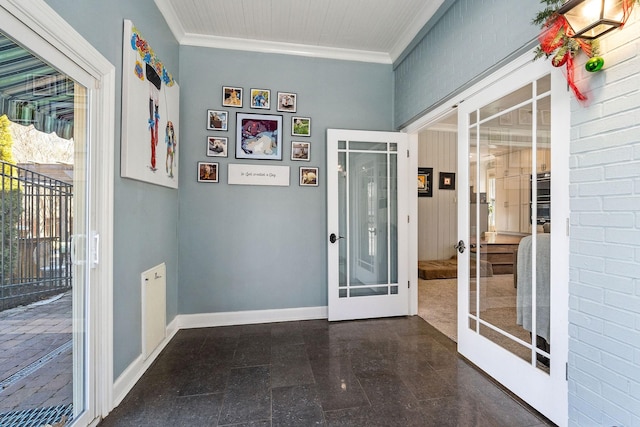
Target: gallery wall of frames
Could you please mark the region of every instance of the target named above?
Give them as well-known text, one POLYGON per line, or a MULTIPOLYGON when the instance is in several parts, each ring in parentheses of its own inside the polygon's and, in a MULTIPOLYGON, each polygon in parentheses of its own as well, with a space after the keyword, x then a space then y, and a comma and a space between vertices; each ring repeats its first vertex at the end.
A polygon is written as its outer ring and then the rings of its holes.
MULTIPOLYGON (((290 186, 290 167, 274 163, 288 158, 292 161, 311 162, 311 136, 312 127, 311 118, 298 112, 298 94, 293 92, 277 92, 273 95, 271 90, 266 88, 246 88, 234 86, 222 86, 219 101, 206 110, 206 128, 208 132, 204 144, 203 154, 207 158, 197 162, 197 181, 204 183, 219 183, 222 165, 215 159, 233 157, 238 160, 248 159, 266 161, 255 163, 229 163, 227 172, 228 184, 290 186)), ((294 174, 299 186, 317 187, 319 180, 319 167, 306 165, 298 167, 294 174)))

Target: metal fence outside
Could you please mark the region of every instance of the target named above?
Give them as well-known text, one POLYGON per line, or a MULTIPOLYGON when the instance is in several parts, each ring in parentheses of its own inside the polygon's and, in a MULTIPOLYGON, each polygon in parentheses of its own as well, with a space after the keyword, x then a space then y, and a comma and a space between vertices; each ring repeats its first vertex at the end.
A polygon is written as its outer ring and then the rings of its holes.
POLYGON ((64 291, 70 288, 72 283, 71 276, 70 242, 72 234, 72 219, 73 185, 24 168, 0 161, 2 169, 2 179, 0 183, 0 223, 2 227, 0 234, 2 253, 0 257, 0 311, 33 302, 64 291))

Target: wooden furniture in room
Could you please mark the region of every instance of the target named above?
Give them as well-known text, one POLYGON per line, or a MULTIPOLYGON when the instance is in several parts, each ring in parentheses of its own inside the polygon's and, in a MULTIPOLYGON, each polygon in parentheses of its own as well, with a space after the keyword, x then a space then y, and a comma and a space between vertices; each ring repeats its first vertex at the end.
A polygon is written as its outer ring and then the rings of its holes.
MULTIPOLYGON (((514 274, 514 256, 521 239, 525 236, 517 235, 492 234, 480 241, 480 258, 484 261, 488 261, 492 266, 493 274, 514 274)), ((471 251, 477 254, 477 245, 472 244, 471 251)))

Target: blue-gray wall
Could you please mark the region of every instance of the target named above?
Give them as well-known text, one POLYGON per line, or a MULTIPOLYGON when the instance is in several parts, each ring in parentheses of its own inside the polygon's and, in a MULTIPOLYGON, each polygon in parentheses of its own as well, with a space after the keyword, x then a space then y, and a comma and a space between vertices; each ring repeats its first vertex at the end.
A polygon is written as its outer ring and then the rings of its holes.
POLYGON ((181 101, 181 132, 179 234, 179 312, 183 314, 325 306, 327 302, 326 165, 326 128, 341 128, 391 130, 392 67, 383 65, 182 46, 180 50, 181 101), (234 159, 236 115, 237 111, 283 115, 284 129, 283 136, 284 152, 283 161, 263 161, 234 159), (228 185, 226 180, 229 163, 242 164, 281 165, 290 167, 290 187, 228 185), (196 182, 196 167, 198 160, 219 162, 220 182, 215 184, 196 182), (229 158, 206 157, 206 138, 209 134, 229 137, 229 158), (222 109, 229 112, 229 131, 206 131, 206 109, 222 109), (252 110, 248 107, 250 87, 271 89, 272 105, 270 110, 252 110), (222 108, 222 85, 244 87, 244 108, 222 108), (278 91, 297 93, 297 114, 276 112, 275 99, 278 91), (316 187, 300 187, 298 183, 299 166, 320 167, 320 185, 316 187), (291 119, 293 115, 312 118, 312 137, 291 137, 291 119), (292 140, 311 142, 311 162, 290 161, 290 144, 292 140))
MULTIPOLYGON (((388 130, 392 129, 392 67, 384 65, 185 47, 179 47, 153 1, 46 0, 49 5, 66 20, 116 67, 116 167, 114 219, 114 377, 118 377, 141 353, 141 312, 140 273, 161 262, 167 262, 167 318, 169 322, 179 313, 204 313, 242 310, 326 306, 326 199, 325 132, 328 127, 388 130), (122 29, 124 19, 132 20, 176 78, 181 88, 180 187, 178 191, 120 178, 120 144, 122 29), (271 89, 273 98, 279 90, 298 93, 298 115, 312 118, 312 137, 299 139, 312 142, 311 162, 290 162, 290 114, 284 112, 284 161, 259 163, 291 166, 291 186, 287 188, 231 186, 226 184, 227 163, 250 163, 251 161, 205 157, 206 135, 228 135, 231 146, 235 140, 233 129, 236 111, 264 113, 268 111, 229 108, 231 121, 229 132, 208 132, 205 127, 206 109, 221 109, 221 89, 224 84, 245 88, 245 98, 252 87, 271 89), (221 179, 219 184, 198 184, 195 177, 196 162, 210 160, 220 162, 221 179), (320 187, 298 187, 298 167, 304 165, 320 167, 320 187)), ((275 103, 269 113, 275 113, 275 103)))
POLYGON ((162 262, 167 262, 167 320, 173 319, 177 313, 178 275, 177 264, 177 231, 178 191, 128 179, 120 179, 120 148, 121 84, 123 20, 130 19, 147 39, 157 54, 181 85, 179 70, 179 47, 153 0, 112 0, 108 1, 88 0, 46 0, 49 5, 69 23, 108 60, 116 66, 116 101, 114 219, 114 263, 113 272, 114 314, 114 378, 118 377, 141 353, 141 296, 140 273, 162 262))
POLYGON ((399 129, 438 104, 499 65, 505 58, 522 51, 524 46, 531 46, 538 33, 538 29, 530 23, 542 6, 539 0, 491 0, 487 1, 471 0, 459 0, 454 2, 447 0, 443 3, 443 8, 448 8, 437 23, 432 23, 428 32, 409 54, 405 54, 402 61, 394 65, 394 126, 399 129))

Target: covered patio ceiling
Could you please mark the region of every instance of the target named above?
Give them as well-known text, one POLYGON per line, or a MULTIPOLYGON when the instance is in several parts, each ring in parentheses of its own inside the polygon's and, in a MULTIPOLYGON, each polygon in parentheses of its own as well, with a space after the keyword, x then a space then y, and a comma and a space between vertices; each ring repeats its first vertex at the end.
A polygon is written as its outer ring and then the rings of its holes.
POLYGON ((48 133, 55 132, 58 136, 68 139, 73 138, 74 109, 74 82, 65 75, 52 67, 4 35, 0 32, 0 115, 6 114, 12 122, 21 124, 26 126, 32 124, 36 129, 48 133))

